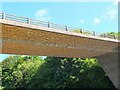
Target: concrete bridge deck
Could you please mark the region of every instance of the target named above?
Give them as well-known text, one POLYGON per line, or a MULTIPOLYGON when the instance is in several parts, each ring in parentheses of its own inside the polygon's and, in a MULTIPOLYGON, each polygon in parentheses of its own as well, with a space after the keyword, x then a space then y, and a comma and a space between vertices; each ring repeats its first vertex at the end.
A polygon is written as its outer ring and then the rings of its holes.
POLYGON ((87 58, 93 57, 98 58, 103 68, 115 86, 118 87, 118 56, 119 50, 118 52, 118 47, 120 47, 120 41, 115 39, 105 38, 94 36, 85 35, 71 32, 54 29, 41 26, 33 25, 30 24, 13 21, 12 20, 0 19, 0 41, 0 46, 1 50, 0 53, 3 54, 10 54, 29 55, 34 55, 47 56, 66 57, 84 58, 89 57, 87 58))
POLYGON ((118 52, 116 48, 118 47, 118 42, 120 41, 116 40, 107 38, 100 38, 100 37, 84 35, 71 32, 63 31, 59 30, 55 30, 47 28, 42 27, 36 28, 35 25, 31 26, 32 25, 28 25, 21 23, 14 24, 16 23, 16 22, 8 20, 1 20, 2 22, 2 31, 1 36, 2 34, 3 47, 6 46, 4 47, 6 48, 2 48, 2 52, 8 54, 6 53, 13 54, 21 54, 38 55, 49 56, 68 57, 84 57, 82 58, 89 57, 94 57, 110 52, 118 52), (19 45, 23 45, 22 47, 19 45), (72 49, 72 52, 68 52, 71 51, 72 49))

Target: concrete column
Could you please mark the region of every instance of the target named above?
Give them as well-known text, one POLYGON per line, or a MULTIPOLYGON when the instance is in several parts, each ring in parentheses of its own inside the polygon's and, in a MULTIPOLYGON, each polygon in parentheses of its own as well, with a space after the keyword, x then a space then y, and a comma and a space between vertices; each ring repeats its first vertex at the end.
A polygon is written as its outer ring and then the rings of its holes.
POLYGON ((117 89, 119 85, 118 84, 118 57, 120 54, 120 53, 116 52, 109 52, 111 53, 107 53, 96 58, 100 61, 99 62, 104 70, 108 76, 109 78, 115 86, 117 89))

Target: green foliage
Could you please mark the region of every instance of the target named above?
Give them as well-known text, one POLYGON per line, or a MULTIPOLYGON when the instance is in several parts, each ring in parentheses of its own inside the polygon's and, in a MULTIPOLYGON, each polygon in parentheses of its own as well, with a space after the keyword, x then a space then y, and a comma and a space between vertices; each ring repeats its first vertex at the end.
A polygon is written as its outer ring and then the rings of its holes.
POLYGON ((0 61, 0 90, 3 90, 5 88, 1 86, 2 84, 2 63, 0 61))
MULTIPOLYGON (((120 41, 120 32, 108 32, 106 33, 102 33, 98 36, 102 37, 115 38, 119 39, 120 41)), ((94 34, 88 31, 85 31, 81 29, 79 30, 73 30, 73 32, 80 33, 88 35, 92 35, 94 34)))
POLYGON ((2 83, 4 87, 9 88, 17 88, 22 87, 20 88, 25 87, 26 87, 29 82, 34 74, 36 73, 34 72, 37 72, 38 67, 41 67, 39 66, 45 62, 39 58, 39 60, 37 59, 38 60, 33 60, 39 57, 34 57, 32 58, 28 56, 23 57, 21 56, 10 56, 9 58, 5 59, 2 63, 2 83))
POLYGON ((8 88, 114 88, 114 86, 113 85, 105 74, 105 73, 102 69, 97 60, 93 58, 91 59, 85 58, 87 59, 73 58, 66 58, 52 57, 48 57, 44 59, 44 60, 39 57, 25 56, 10 56, 2 62, 2 83, 3 87, 8 88))
POLYGON ((107 33, 108 38, 109 37, 112 37, 120 39, 120 32, 111 32, 107 33))
POLYGON ((62 58, 52 57, 48 57, 44 60, 47 61, 41 67, 37 73, 35 75, 31 81, 32 81, 29 86, 30 86, 30 88, 34 87, 41 88, 109 88, 114 87, 107 77, 96 59, 88 59, 83 60, 79 58, 62 58))
POLYGON ((78 30, 73 30, 73 32, 80 33, 82 32, 82 29, 78 30))
POLYGON ((120 40, 120 32, 110 32, 106 33, 103 33, 99 36, 103 37, 116 38, 119 40, 120 40))
POLYGON ((80 33, 88 35, 93 35, 91 32, 85 31, 81 29, 79 30, 75 30, 72 32, 80 33))
POLYGON ((0 90, 4 90, 4 87, 0 86, 0 90))

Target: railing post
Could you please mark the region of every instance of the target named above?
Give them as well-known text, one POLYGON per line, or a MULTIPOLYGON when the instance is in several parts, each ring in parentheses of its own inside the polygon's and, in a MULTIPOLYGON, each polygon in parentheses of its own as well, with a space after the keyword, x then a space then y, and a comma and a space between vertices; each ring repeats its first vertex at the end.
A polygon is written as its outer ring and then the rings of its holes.
POLYGON ((32 21, 29 17, 29 24, 31 24, 31 20, 32 21))
POLYGON ((30 21, 28 17, 27 20, 27 24, 30 24, 30 21))
POLYGON ((50 28, 50 22, 48 22, 48 28, 50 28))
POLYGON ((66 26, 65 25, 65 30, 68 31, 68 27, 66 26))
POLYGON ((114 39, 116 39, 116 35, 114 35, 114 39))
POLYGON ((107 32, 106 34, 106 38, 108 38, 107 32))
POLYGON ((93 34, 95 37, 95 32, 93 30, 93 34))
POLYGON ((82 29, 80 29, 80 33, 82 33, 82 29))
POLYGON ((2 15, 2 19, 5 19, 5 13, 3 11, 2 15))
POLYGON ((106 39, 106 34, 104 32, 104 36, 106 39))

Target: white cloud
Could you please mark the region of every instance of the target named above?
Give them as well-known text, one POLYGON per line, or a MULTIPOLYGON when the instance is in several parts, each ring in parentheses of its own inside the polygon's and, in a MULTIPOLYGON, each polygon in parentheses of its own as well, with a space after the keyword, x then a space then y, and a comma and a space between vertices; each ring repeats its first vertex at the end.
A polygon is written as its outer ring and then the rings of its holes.
POLYGON ((48 10, 46 9, 40 9, 42 10, 38 10, 35 14, 35 16, 43 16, 47 14, 48 14, 48 10))
POLYGON ((106 9, 106 10, 100 17, 104 19, 112 19, 112 20, 117 18, 118 12, 118 3, 120 0, 114 0, 113 4, 111 5, 107 8, 106 9))
POLYGON ((101 14, 101 18, 108 19, 114 19, 118 16, 117 15, 118 12, 116 8, 110 8, 112 9, 108 9, 102 16, 101 14))
POLYGON ((95 18, 94 21, 95 24, 99 24, 101 21, 101 19, 99 18, 95 18))
POLYGON ((119 5, 118 4, 120 1, 120 0, 114 0, 113 4, 115 5, 119 5))
POLYGON ((80 23, 84 23, 85 22, 82 18, 80 21, 80 23))
MULTIPOLYGON (((118 13, 117 6, 116 4, 113 4, 111 5, 105 9, 105 12, 101 14, 101 15, 96 18, 94 18, 94 24, 97 25, 102 22, 108 20, 116 20, 118 14, 116 13, 118 13)), ((113 3, 115 3, 114 1, 113 3)), ((119 1, 120 1, 120 0, 119 0, 119 1)))
POLYGON ((115 18, 117 14, 117 10, 115 9, 110 9, 112 10, 108 10, 106 13, 106 16, 108 16, 108 18, 114 19, 115 18))
POLYGON ((38 10, 35 14, 36 18, 40 20, 46 21, 50 20, 49 13, 47 9, 42 9, 38 10))

